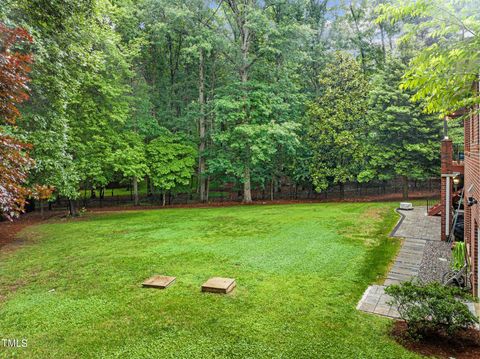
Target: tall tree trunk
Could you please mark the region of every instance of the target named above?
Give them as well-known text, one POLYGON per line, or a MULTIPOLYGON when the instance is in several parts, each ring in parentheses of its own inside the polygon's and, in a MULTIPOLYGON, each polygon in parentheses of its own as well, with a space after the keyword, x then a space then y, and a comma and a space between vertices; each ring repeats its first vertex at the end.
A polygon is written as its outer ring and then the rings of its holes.
POLYGON ((274 193, 275 187, 274 189, 275 182, 274 184, 275 180, 275 178, 272 174, 270 189, 270 198, 272 202, 274 199, 274 193))
POLYGON ((134 201, 134 205, 137 206, 139 205, 139 201, 138 186, 138 180, 136 176, 134 176, 132 181, 133 183, 134 201))
POLYGON ((206 180, 206 191, 205 195, 206 201, 207 203, 209 200, 209 188, 210 180, 210 176, 208 176, 206 180))
MULTIPOLYGON (((240 74, 242 86, 242 89, 244 93, 243 98, 243 102, 244 120, 245 122, 247 117, 246 98, 246 87, 248 80, 248 67, 247 65, 248 61, 249 41, 248 28, 244 28, 242 32, 242 44, 241 48, 242 52, 242 61, 243 63, 240 69, 240 74)), ((244 171, 244 194, 243 203, 252 203, 251 188, 251 179, 250 168, 247 164, 244 171)))
POLYGON ((407 200, 409 196, 409 189, 408 185, 409 185, 408 177, 406 176, 402 176, 402 183, 403 191, 402 189, 403 195, 403 200, 407 200))
POLYGON ((199 68, 199 104, 200 108, 199 129, 199 161, 198 168, 199 188, 200 202, 206 202, 206 191, 207 179, 205 175, 205 159, 204 154, 206 147, 206 128, 207 122, 205 114, 205 66, 204 49, 200 49, 199 68))
POLYGON ((77 206, 76 200, 72 199, 69 199, 69 212, 70 216, 75 217, 79 216, 78 215, 77 206))
POLYGON ((363 43, 362 35, 360 31, 360 27, 358 22, 359 20, 356 13, 355 12, 352 4, 350 4, 350 11, 355 25, 357 36, 358 45, 360 52, 361 63, 362 69, 365 74, 366 70, 366 60, 365 51, 363 47, 363 43))
POLYGON ((339 183, 340 194, 340 198, 343 199, 344 199, 345 195, 345 190, 344 183, 339 183))
POLYGON ((39 200, 40 210, 41 218, 45 217, 44 216, 43 200, 41 199, 39 200))
POLYGON ((381 36, 381 41, 382 47, 383 61, 385 64, 386 58, 386 54, 385 37, 385 33, 384 28, 382 24, 379 25, 381 36))
POLYGON ((246 203, 252 203, 251 188, 251 181, 250 168, 246 165, 244 172, 244 187, 243 202, 246 203))
POLYGON ((103 207, 104 191, 104 187, 101 187, 99 195, 100 207, 103 207))
MULTIPOLYGON (((253 60, 249 61, 249 52, 252 38, 252 34, 247 20, 249 9, 254 3, 252 0, 245 0, 241 1, 235 0, 226 0, 226 3, 232 12, 235 23, 236 22, 238 33, 238 37, 236 33, 234 39, 239 41, 239 48, 241 56, 241 63, 239 64, 238 71, 242 87, 243 115, 242 124, 248 123, 249 115, 247 112, 247 88, 249 69, 255 61, 253 60)), ((243 177, 244 187, 244 194, 243 203, 252 203, 251 190, 251 186, 250 169, 249 164, 245 166, 243 177)), ((246 153, 246 162, 249 163, 249 153, 246 153)), ((247 145, 245 151, 250 152, 247 145)))
POLYGON ((164 191, 162 191, 162 206, 164 207, 166 204, 166 192, 164 191))
POLYGON ((149 178, 151 177, 147 176, 147 196, 149 197, 153 196, 154 190, 153 181, 149 178))

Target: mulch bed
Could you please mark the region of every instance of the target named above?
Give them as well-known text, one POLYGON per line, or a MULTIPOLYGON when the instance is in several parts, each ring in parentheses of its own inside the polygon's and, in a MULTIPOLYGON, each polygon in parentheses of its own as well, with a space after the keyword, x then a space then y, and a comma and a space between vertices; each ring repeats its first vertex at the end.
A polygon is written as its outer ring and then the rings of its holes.
POLYGON ((425 336, 420 340, 415 341, 409 338, 407 334, 407 327, 405 322, 401 321, 396 321, 392 329, 391 335, 396 341, 407 349, 422 355, 440 358, 473 359, 480 359, 480 331, 471 329, 460 332, 454 336, 450 336, 443 334, 433 333, 425 336))

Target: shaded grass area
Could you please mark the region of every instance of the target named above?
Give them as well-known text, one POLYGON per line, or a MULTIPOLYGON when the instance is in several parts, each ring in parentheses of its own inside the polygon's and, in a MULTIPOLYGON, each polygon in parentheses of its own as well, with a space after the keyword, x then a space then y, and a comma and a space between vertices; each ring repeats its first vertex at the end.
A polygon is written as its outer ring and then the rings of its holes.
MULTIPOLYGON (((123 187, 115 188, 106 188, 104 191, 104 197, 107 199, 113 197, 124 197, 133 196, 133 190, 127 186, 123 187)), ((100 197, 101 189, 93 189, 83 189, 78 192, 81 199, 85 198, 89 200, 93 191, 97 199, 100 197)), ((209 190, 209 198, 218 198, 223 197, 228 198, 231 192, 213 190, 209 190)), ((146 196, 148 191, 146 181, 138 183, 138 190, 139 196, 146 196)), ((192 193, 192 197, 198 197, 197 193, 192 193)), ((156 194, 159 195, 159 193, 156 194)))
POLYGON ((410 358, 416 356, 394 342, 387 334, 392 323, 386 319, 359 312, 354 308, 368 284, 381 278, 399 246, 398 240, 387 238, 397 219, 394 203, 329 203, 323 204, 268 206, 242 206, 206 209, 174 209, 128 212, 92 216, 79 220, 51 223, 28 228, 22 234, 30 243, 13 253, 0 253, 0 338, 28 338, 28 347, 23 349, 0 348, 0 357, 16 355, 29 358, 82 358, 86 357, 167 358, 270 358, 274 357, 297 358, 410 358), (234 277, 238 286, 232 294, 225 296, 200 292, 200 285, 211 276, 234 277), (159 273, 177 276, 177 282, 167 290, 143 289, 140 285, 145 278, 159 273))

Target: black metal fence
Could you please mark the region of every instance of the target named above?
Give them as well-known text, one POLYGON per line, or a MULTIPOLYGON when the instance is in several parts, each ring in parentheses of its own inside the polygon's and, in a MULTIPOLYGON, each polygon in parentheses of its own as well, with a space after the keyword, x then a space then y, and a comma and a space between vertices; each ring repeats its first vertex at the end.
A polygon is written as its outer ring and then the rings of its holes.
MULTIPOLYGON (((388 198, 390 196, 403 193, 403 183, 401 179, 386 181, 376 181, 368 183, 348 183, 342 186, 332 186, 328 190, 318 193, 313 188, 288 185, 283 185, 273 190, 273 200, 287 201, 292 200, 330 201, 339 200, 358 200, 366 198, 371 200, 388 198)), ((77 200, 77 208, 96 208, 133 205, 134 200, 133 195, 115 195, 114 191, 108 190, 92 199, 90 195, 85 194, 77 200)), ((210 192, 208 202, 212 203, 233 202, 241 202, 243 199, 241 186, 231 186, 220 188, 210 192)), ((431 197, 440 193, 440 178, 434 178, 429 180, 419 181, 409 181, 408 188, 410 193, 427 197, 431 197)), ((199 203, 198 193, 167 193, 165 200, 166 205, 187 205, 199 203)), ((162 193, 154 193, 148 196, 144 194, 139 196, 141 205, 162 205, 163 201, 162 193)), ((257 201, 267 201, 272 200, 272 192, 270 187, 263 190, 252 190, 252 200, 257 201)), ((48 204, 51 209, 57 209, 68 208, 68 200, 64 198, 58 198, 55 202, 48 204)))

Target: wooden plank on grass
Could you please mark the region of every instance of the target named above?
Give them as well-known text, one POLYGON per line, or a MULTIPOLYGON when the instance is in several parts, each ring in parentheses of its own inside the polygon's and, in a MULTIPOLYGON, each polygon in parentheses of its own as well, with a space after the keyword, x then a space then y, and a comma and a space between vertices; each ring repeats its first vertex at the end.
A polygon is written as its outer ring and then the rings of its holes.
POLYGON ((158 275, 156 275, 148 279, 143 282, 143 287, 152 288, 164 289, 171 285, 171 284, 175 281, 176 277, 159 275, 158 275))
POLYGON ((206 292, 226 294, 232 291, 236 286, 236 284, 235 279, 229 278, 213 277, 203 284, 201 288, 202 292, 206 292))

